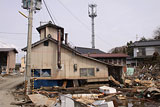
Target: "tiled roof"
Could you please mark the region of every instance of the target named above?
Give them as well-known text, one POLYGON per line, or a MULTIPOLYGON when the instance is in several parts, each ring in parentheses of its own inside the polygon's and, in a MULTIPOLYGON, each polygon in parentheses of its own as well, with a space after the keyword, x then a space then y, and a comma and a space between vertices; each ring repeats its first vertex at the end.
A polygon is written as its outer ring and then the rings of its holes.
POLYGON ((137 41, 135 42, 130 46, 135 47, 140 47, 153 46, 160 46, 160 40, 150 40, 148 41, 137 41))
POLYGON ((75 47, 75 51, 76 50, 82 54, 99 54, 106 53, 98 49, 89 48, 81 47, 75 47))
POLYGON ((117 53, 113 54, 109 53, 104 53, 106 54, 85 54, 83 55, 95 58, 121 58, 119 57, 123 58, 121 57, 125 58, 129 56, 128 55, 121 53, 117 53))

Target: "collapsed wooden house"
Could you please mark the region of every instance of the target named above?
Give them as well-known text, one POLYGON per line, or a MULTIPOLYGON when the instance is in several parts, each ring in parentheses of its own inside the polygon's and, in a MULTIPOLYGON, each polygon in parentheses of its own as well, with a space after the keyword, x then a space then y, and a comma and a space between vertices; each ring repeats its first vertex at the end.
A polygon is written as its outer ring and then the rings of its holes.
MULTIPOLYGON (((58 85, 58 86, 62 85, 65 80, 70 81, 68 80, 76 81, 76 85, 77 84, 82 80, 91 81, 108 81, 108 66, 112 66, 106 63, 86 56, 84 56, 69 46, 68 45, 67 40, 67 36, 65 33, 65 44, 64 41, 64 29, 61 27, 51 24, 53 23, 49 23, 44 25, 37 28, 37 29, 40 34, 40 41, 36 42, 32 45, 31 58, 31 62, 32 76, 35 79, 34 84, 35 87, 38 88, 42 86, 53 86, 58 85)), ((22 50, 27 52, 27 48, 23 48, 22 50)))

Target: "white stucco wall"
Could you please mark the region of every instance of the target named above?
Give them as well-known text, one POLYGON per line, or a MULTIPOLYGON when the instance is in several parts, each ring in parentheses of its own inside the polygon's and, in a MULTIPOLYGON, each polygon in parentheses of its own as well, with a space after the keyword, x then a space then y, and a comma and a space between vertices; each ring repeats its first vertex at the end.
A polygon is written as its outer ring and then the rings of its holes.
POLYGON ((134 57, 137 57, 138 48, 134 48, 134 57))
MULTIPOLYGON (((146 56, 150 56, 153 55, 154 52, 155 52, 155 47, 145 47, 146 56)), ((140 52, 138 51, 138 48, 134 48, 134 57, 137 57, 137 52, 140 52)), ((140 48, 140 47, 139 47, 140 48)))
POLYGON ((153 54, 155 51, 155 47, 146 47, 146 56, 148 56, 153 55, 153 54))

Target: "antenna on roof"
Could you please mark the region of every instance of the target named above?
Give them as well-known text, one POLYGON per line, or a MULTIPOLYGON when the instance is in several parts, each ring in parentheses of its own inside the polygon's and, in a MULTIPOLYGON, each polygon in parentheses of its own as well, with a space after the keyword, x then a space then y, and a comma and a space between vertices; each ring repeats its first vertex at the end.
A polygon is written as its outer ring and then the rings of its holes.
POLYGON ((138 41, 138 34, 136 34, 136 41, 138 41))

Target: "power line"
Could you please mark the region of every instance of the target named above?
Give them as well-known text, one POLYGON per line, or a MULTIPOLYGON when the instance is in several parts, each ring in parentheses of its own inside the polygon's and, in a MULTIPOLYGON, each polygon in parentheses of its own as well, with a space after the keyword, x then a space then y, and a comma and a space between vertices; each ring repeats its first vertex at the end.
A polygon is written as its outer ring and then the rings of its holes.
MULTIPOLYGON (((56 0, 70 13, 78 22, 80 22, 90 33, 90 30, 88 26, 83 22, 75 15, 63 4, 60 0, 56 0)), ((103 40, 99 35, 98 36, 96 32, 96 34, 97 38, 102 41, 102 42, 108 46, 108 45, 113 46, 111 44, 107 44, 105 40, 104 42, 104 38, 103 40)), ((101 34, 102 36, 102 33, 101 34)))
MULTIPOLYGON (((48 5, 48 8, 49 8, 50 12, 52 15, 57 25, 59 25, 59 23, 56 17, 54 16, 54 14, 53 14, 54 12, 52 11, 53 9, 50 8, 52 6, 48 5)), ((50 4, 52 4, 51 2, 50 4)), ((51 1, 52 2, 52 1, 51 1)), ((54 4, 54 3, 53 3, 54 4)))
POLYGON ((43 0, 44 3, 48 13, 53 23, 55 24, 55 23, 49 10, 46 4, 45 0, 43 0))
MULTIPOLYGON (((27 33, 20 33, 16 32, 18 33, 14 32, 0 32, 0 34, 10 34, 23 35, 27 35, 27 33)), ((38 33, 34 33, 32 34, 36 34, 38 33)))
POLYGON ((60 0, 57 0, 69 13, 78 21, 88 29, 89 29, 87 25, 83 22, 75 15, 63 4, 60 0))

